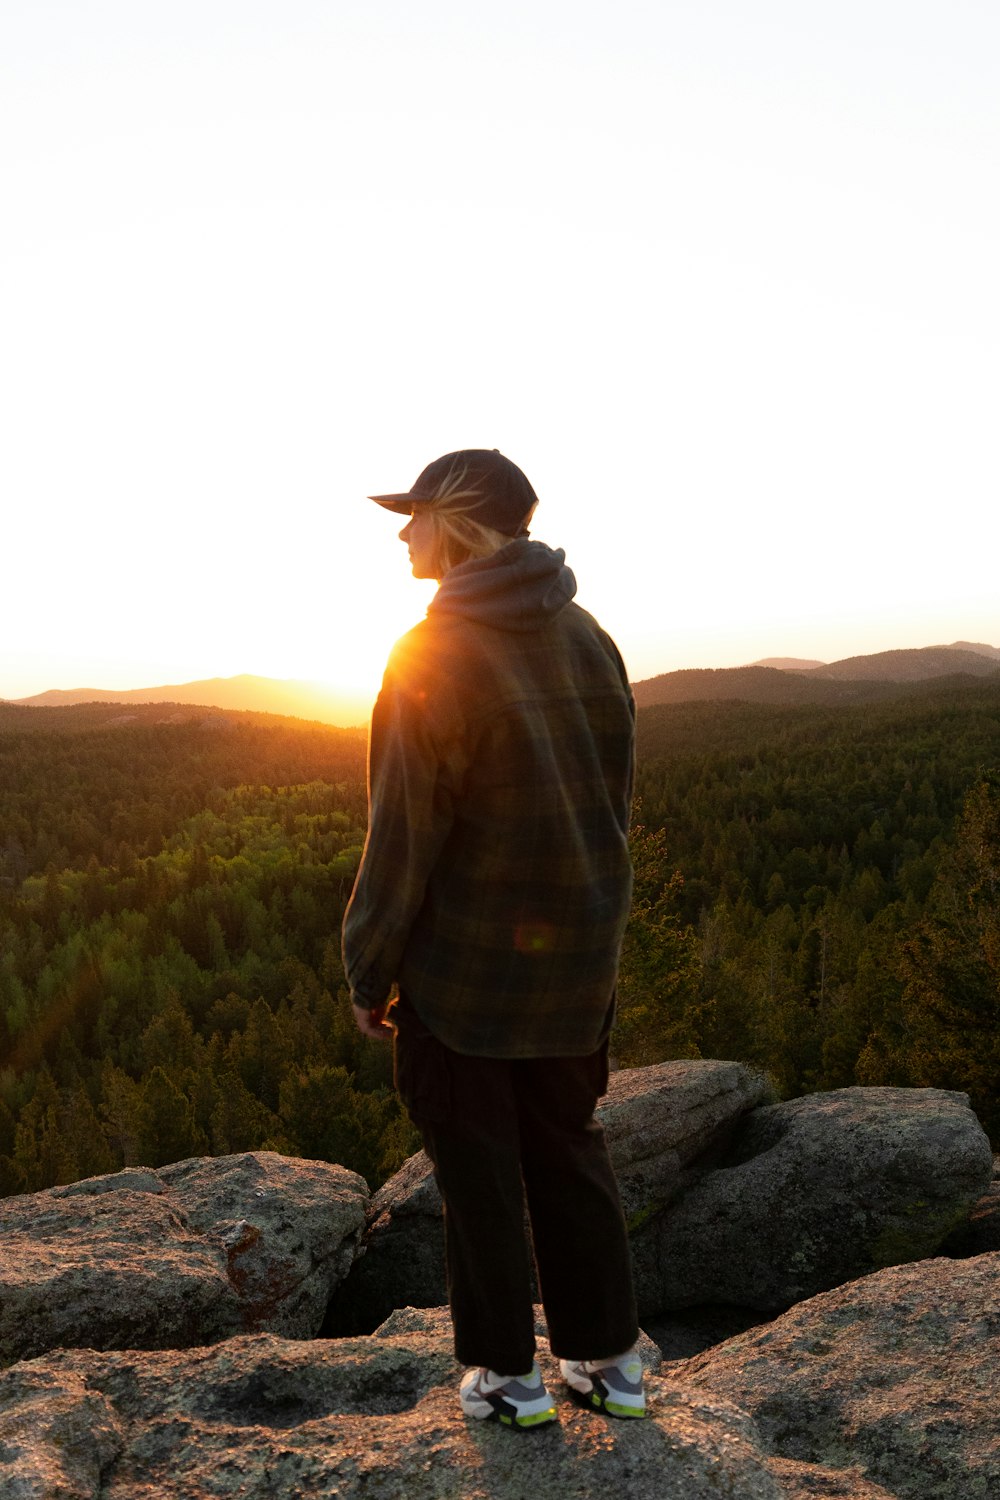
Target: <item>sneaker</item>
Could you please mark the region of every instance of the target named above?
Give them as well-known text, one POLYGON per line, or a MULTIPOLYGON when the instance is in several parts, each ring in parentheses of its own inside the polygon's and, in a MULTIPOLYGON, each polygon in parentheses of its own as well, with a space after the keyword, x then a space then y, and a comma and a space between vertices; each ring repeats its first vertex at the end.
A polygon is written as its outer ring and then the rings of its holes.
POLYGON ((632 1349, 612 1360, 586 1361, 560 1360, 560 1370, 569 1387, 572 1398, 580 1405, 590 1410, 603 1411, 612 1416, 627 1418, 640 1418, 645 1416, 646 1403, 643 1382, 643 1367, 636 1351, 632 1349))
POLYGON ((521 1429, 531 1429, 557 1420, 555 1407, 536 1363, 529 1373, 521 1376, 504 1376, 486 1368, 468 1369, 460 1384, 460 1402, 463 1413, 467 1416, 484 1419, 495 1419, 506 1426, 521 1429))

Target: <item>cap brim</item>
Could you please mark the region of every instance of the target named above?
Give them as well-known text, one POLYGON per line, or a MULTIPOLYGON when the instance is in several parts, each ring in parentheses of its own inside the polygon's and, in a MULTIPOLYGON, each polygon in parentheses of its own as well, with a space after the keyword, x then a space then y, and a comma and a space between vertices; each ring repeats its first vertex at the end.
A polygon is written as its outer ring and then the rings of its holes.
POLYGON ((388 495, 372 495, 367 497, 387 509, 399 514, 411 514, 414 497, 410 494, 392 494, 388 495))

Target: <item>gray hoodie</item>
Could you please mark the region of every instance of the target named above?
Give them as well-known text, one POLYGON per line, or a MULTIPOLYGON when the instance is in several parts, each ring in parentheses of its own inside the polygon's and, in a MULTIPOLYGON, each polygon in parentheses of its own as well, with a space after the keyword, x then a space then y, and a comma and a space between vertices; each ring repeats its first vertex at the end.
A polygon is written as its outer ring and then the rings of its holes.
POLYGON ((488 557, 461 564, 447 574, 429 607, 428 614, 439 613, 473 619, 500 629, 520 631, 534 630, 548 623, 575 597, 577 587, 575 576, 565 563, 565 552, 526 538, 518 538, 488 557))

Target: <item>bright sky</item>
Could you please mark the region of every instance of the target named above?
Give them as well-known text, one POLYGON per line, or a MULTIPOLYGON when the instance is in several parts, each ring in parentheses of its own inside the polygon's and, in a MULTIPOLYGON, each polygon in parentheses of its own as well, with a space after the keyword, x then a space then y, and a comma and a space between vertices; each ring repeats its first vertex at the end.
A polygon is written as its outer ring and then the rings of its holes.
POLYGON ((0 7, 0 498, 0 697, 78 686, 124 688, 246 672, 374 687, 391 641, 423 613, 430 591, 410 578, 393 519, 362 497, 407 487, 430 459, 459 446, 498 446, 525 469, 542 501, 533 534, 566 550, 584 603, 618 639, 633 677, 789 655, 822 659, 965 639, 1000 645, 997 575, 1000 502, 1000 9, 995 0, 252 0, 2 0, 0 7))

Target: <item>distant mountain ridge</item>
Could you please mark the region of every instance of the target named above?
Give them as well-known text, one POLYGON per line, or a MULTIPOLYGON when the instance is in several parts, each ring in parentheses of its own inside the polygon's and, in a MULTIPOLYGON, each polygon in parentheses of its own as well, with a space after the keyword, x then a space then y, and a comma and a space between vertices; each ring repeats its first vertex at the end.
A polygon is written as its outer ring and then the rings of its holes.
POLYGON ((750 664, 752 666, 773 668, 784 671, 800 671, 824 667, 826 664, 818 660, 783 657, 762 659, 750 664))
POLYGON ((1000 661, 1000 648, 982 643, 973 643, 961 641, 953 643, 949 646, 939 648, 950 650, 963 650, 991 657, 995 660, 1000 661))
POLYGON ((786 658, 769 659, 789 664, 782 667, 761 663, 729 669, 684 669, 633 683, 637 707, 683 702, 734 700, 776 704, 856 702, 884 697, 905 685, 948 678, 1000 678, 1000 649, 987 645, 959 643, 952 645, 890 651, 817 665, 786 658))
MULTIPOLYGON (((827 663, 790 657, 769 658, 746 666, 720 669, 682 669, 633 683, 637 706, 679 702, 734 700, 776 704, 856 702, 883 697, 904 685, 944 678, 1000 677, 1000 647, 962 641, 947 645, 889 651, 827 663)), ((320 683, 245 675, 201 680, 182 684, 124 690, 92 689, 54 689, 26 698, 5 701, 20 707, 63 707, 88 703, 152 704, 161 703, 274 714, 346 727, 366 724, 371 711, 372 695, 338 693, 320 683)))
POLYGON ((1000 651, 989 648, 950 646, 935 646, 918 649, 904 649, 848 658, 811 669, 809 675, 820 678, 836 678, 844 680, 916 681, 959 673, 987 677, 1000 668, 1000 651))
POLYGON ((235 710, 249 710, 317 721, 343 727, 350 727, 366 723, 371 711, 372 697, 359 694, 340 693, 315 682, 270 679, 249 674, 243 674, 228 678, 216 678, 175 685, 124 690, 90 689, 51 690, 29 697, 11 701, 22 707, 60 707, 94 702, 132 704, 167 703, 235 710))

